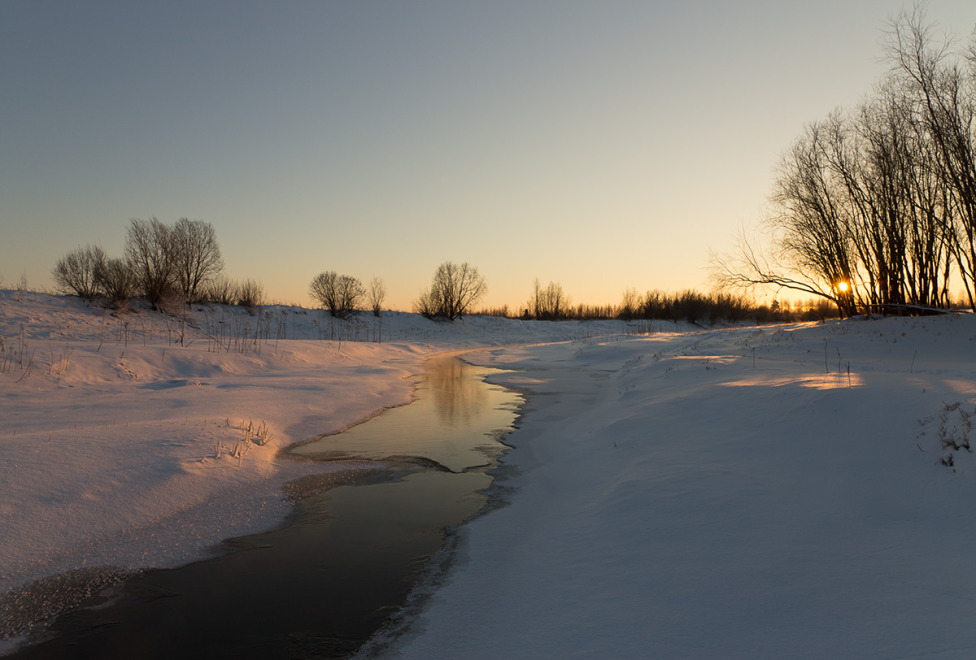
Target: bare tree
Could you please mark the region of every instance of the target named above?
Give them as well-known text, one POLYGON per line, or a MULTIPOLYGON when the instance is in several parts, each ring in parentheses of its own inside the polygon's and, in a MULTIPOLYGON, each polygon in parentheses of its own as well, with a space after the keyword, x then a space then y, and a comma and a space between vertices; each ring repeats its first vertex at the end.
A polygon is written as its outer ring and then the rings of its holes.
POLYGON ((924 11, 918 7, 910 14, 903 14, 892 23, 888 55, 895 65, 899 80, 911 96, 926 138, 931 144, 940 177, 949 191, 949 204, 955 217, 954 255, 971 307, 976 308, 976 41, 972 42, 963 66, 951 51, 949 38, 939 39, 926 21, 924 11))
POLYGON ((172 229, 173 260, 174 278, 177 290, 186 302, 194 301, 202 291, 201 287, 218 275, 224 266, 215 231, 212 225, 203 221, 180 218, 172 229))
POLYGON ((899 308, 947 303, 951 238, 944 188, 940 183, 928 146, 911 114, 911 103, 896 85, 887 84, 879 89, 879 95, 852 114, 833 113, 827 120, 811 124, 782 161, 774 195, 775 211, 766 221, 778 256, 776 265, 758 256, 747 242, 740 243, 737 268, 731 268, 728 260, 722 262, 724 283, 767 284, 814 293, 835 302, 846 316, 863 307, 899 308))
POLYGON ((767 221, 777 255, 776 263, 760 257, 744 240, 735 259, 718 258, 719 280, 726 284, 768 284, 814 293, 835 302, 845 315, 863 306, 890 309, 949 306, 949 285, 955 269, 960 275, 972 307, 976 298, 976 40, 970 48, 968 75, 949 49, 949 41, 935 39, 919 8, 895 20, 887 53, 894 67, 875 94, 854 113, 835 112, 825 121, 811 124, 783 161, 773 199, 777 210, 767 221))
POLYGON ((538 279, 534 281, 533 292, 529 304, 534 318, 542 320, 556 320, 567 317, 570 313, 570 300, 559 283, 549 282, 545 288, 541 287, 538 279))
POLYGON ((622 295, 618 316, 622 319, 626 320, 630 320, 636 317, 641 310, 642 304, 640 295, 635 288, 629 288, 624 291, 622 295))
MULTIPOLYGON (((852 313, 856 306, 849 290, 840 291, 840 287, 824 286, 821 279, 807 274, 793 264, 760 251, 754 242, 741 233, 733 250, 726 254, 713 254, 711 259, 712 279, 720 289, 748 289, 758 286, 764 286, 776 290, 787 289, 819 297, 834 303, 842 313, 852 313)), ((669 308, 668 301, 658 292, 648 293, 642 305, 642 316, 650 318, 667 318, 669 308)), ((785 256, 777 249, 776 254, 780 257, 785 256)), ((779 240, 774 235, 773 242, 778 244, 779 240)))
POLYGON ((153 216, 147 221, 136 219, 131 220, 125 243, 125 256, 143 294, 155 309, 160 303, 173 289, 174 259, 173 230, 153 216))
POLYGON ((917 105, 897 81, 889 80, 881 89, 876 101, 862 106, 857 127, 863 141, 860 157, 862 164, 860 179, 863 181, 866 235, 872 238, 874 260, 865 260, 876 276, 876 300, 883 305, 948 306, 953 238, 952 217, 948 186, 939 173, 936 154, 915 109, 917 105))
POLYGON ((75 250, 57 261, 52 271, 56 286, 61 292, 74 294, 89 301, 99 294, 99 274, 106 262, 106 256, 102 248, 95 246, 87 246, 75 250))
POLYGON ((360 301, 365 294, 365 290, 359 280, 351 276, 339 275, 334 271, 329 271, 318 274, 312 281, 310 285, 310 295, 330 311, 333 317, 340 318, 347 318, 358 308, 360 301))
POLYGON ((487 291, 485 279, 478 273, 478 269, 466 263, 458 265, 448 261, 440 265, 434 275, 431 287, 423 292, 415 303, 415 309, 424 316, 444 318, 452 321, 468 313, 487 291))
POLYGON ((366 294, 367 299, 374 316, 379 317, 382 315, 382 304, 386 294, 386 286, 382 279, 378 277, 374 277, 370 280, 366 294))
POLYGON ((137 289, 136 279, 130 267, 123 259, 114 258, 106 261, 98 276, 100 292, 108 299, 110 306, 117 307, 134 296, 137 289))
POLYGON ((835 121, 811 125, 783 159, 773 199, 778 210, 767 221, 775 238, 778 253, 797 275, 797 279, 779 276, 778 285, 803 290, 830 298, 835 301, 845 314, 854 314, 855 306, 851 294, 856 268, 850 223, 850 201, 845 191, 831 175, 829 155, 832 150, 831 136, 836 132, 835 121))

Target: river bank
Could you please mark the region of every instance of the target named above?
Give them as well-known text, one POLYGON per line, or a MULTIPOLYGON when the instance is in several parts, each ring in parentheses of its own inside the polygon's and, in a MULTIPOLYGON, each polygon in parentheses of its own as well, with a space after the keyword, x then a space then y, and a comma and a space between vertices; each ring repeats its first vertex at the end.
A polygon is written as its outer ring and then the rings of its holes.
POLYGON ((512 370, 502 381, 528 391, 528 402, 495 486, 509 495, 506 503, 460 529, 449 574, 433 577, 425 599, 388 635, 372 640, 359 657, 400 658, 782 658, 968 658, 976 647, 976 634, 970 624, 976 600, 976 577, 966 569, 976 547, 976 528, 967 506, 976 496, 976 407, 976 316, 858 319, 832 323, 715 330, 676 336, 620 337, 490 351, 468 356, 479 363, 512 370))
POLYGON ((316 465, 279 458, 280 449, 347 428, 385 409, 410 402, 414 385, 410 377, 421 372, 424 360, 438 352, 490 345, 572 339, 592 333, 623 331, 625 324, 528 323, 494 318, 468 318, 453 324, 435 323, 413 314, 390 313, 379 319, 366 315, 350 323, 334 320, 321 310, 274 307, 253 310, 219 307, 193 308, 178 316, 137 309, 117 315, 74 298, 25 292, 0 291, 0 484, 0 597, 33 581, 110 565, 113 572, 177 566, 206 556, 224 539, 266 530, 283 520, 292 507, 280 490, 287 481, 328 470, 345 470, 356 465, 316 465))
MULTIPOLYGON (((284 489, 295 506, 282 524, 268 531, 223 542, 215 557, 175 569, 143 571, 33 633, 33 645, 20 650, 14 657, 32 660, 72 657, 209 658, 220 656, 261 659, 306 657, 345 658, 368 639, 403 603, 423 569, 424 561, 439 550, 446 530, 463 522, 482 506, 504 435, 510 431, 521 401, 519 395, 483 381, 494 370, 471 367, 454 358, 435 358, 426 368, 410 405, 394 408, 344 432, 295 448, 306 461, 360 461, 364 469, 335 471, 287 483, 284 489)), ((56 591, 46 596, 45 601, 59 598, 56 591)))

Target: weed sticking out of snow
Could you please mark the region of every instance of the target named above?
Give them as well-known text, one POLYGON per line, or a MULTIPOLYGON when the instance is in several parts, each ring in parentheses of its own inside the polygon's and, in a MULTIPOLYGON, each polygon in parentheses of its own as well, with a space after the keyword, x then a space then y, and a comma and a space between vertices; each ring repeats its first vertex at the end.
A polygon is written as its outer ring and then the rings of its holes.
POLYGON ((943 402, 943 408, 938 415, 920 419, 919 422, 925 429, 919 433, 919 438, 931 434, 938 438, 941 464, 956 471, 962 469, 971 470, 974 437, 973 428, 973 418, 976 414, 976 409, 971 409, 972 404, 956 401, 949 403, 943 402))

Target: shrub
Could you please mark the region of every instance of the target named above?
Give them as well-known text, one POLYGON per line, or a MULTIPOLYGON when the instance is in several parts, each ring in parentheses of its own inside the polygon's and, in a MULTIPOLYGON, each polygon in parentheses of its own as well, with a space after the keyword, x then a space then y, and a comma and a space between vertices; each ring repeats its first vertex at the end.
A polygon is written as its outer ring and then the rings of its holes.
POLYGON ((314 278, 310 284, 310 295, 328 309, 333 317, 347 319, 359 306, 361 300, 366 292, 359 280, 351 276, 339 275, 334 271, 322 272, 314 278))
POLYGON ((415 303, 416 311, 429 318, 444 318, 452 321, 468 313, 487 291, 485 280, 478 272, 477 268, 466 263, 459 265, 449 262, 443 262, 434 274, 431 287, 423 292, 415 303))
POLYGON ((87 246, 75 250, 57 261, 52 271, 57 289, 63 293, 71 293, 89 301, 95 298, 99 293, 99 275, 106 262, 106 256, 102 248, 95 246, 87 246))
POLYGON ((101 292, 107 299, 110 306, 117 308, 136 294, 137 284, 135 276, 127 263, 123 259, 114 258, 106 261, 98 276, 99 287, 101 292))
POLYGON ((218 277, 208 283, 202 294, 203 301, 216 304, 231 305, 237 303, 238 285, 226 277, 218 277))
POLYGON ((249 309, 253 309, 263 304, 264 294, 263 286, 257 281, 250 279, 245 279, 236 286, 236 296, 235 303, 249 309))
POLYGON ((375 277, 370 281, 367 293, 369 305, 375 317, 380 317, 382 310, 382 304, 386 294, 386 288, 382 279, 375 277))

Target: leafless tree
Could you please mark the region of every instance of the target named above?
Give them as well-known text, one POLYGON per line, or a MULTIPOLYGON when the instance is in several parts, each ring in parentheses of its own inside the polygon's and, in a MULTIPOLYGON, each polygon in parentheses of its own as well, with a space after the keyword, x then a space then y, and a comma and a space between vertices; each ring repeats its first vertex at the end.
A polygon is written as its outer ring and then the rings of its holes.
POLYGON ((177 290, 187 303, 195 300, 205 284, 217 276, 223 268, 221 253, 213 226, 200 220, 191 220, 181 217, 175 224, 172 230, 173 262, 174 277, 177 290))
POLYGON ((537 278, 534 282, 532 295, 528 306, 534 318, 542 320, 556 320, 567 317, 570 313, 570 300, 559 283, 549 282, 546 287, 542 288, 537 278))
POLYGON ((382 313, 382 305, 386 295, 386 286, 382 279, 378 277, 374 277, 370 280, 366 294, 369 304, 375 317, 380 317, 382 313))
POLYGON ((638 292, 635 288, 629 288, 624 291, 621 298, 621 302, 618 309, 618 317, 625 320, 630 320, 637 317, 641 310, 642 305, 640 296, 638 292))
POLYGON ((776 211, 766 220, 777 256, 776 264, 758 256, 749 242, 742 241, 735 259, 718 258, 719 280, 726 284, 768 284, 814 293, 835 302, 845 315, 864 307, 888 309, 949 306, 949 286, 955 268, 960 275, 972 306, 976 292, 976 73, 976 50, 972 50, 969 76, 950 54, 947 41, 936 42, 919 9, 894 21, 888 53, 894 67, 873 96, 853 113, 834 112, 827 120, 811 124, 783 160, 773 199, 776 211))
POLYGON ((174 252, 173 229, 153 217, 148 220, 131 219, 125 242, 125 257, 137 281, 142 293, 155 309, 173 289, 173 281, 175 261, 173 257, 174 252))
POLYGON ((431 287, 423 292, 415 303, 415 310, 428 317, 435 317, 454 320, 468 313, 487 291, 485 279, 478 273, 478 269, 466 263, 458 265, 448 261, 440 265, 434 275, 431 287))
MULTIPOLYGON (((752 273, 764 280, 773 279, 778 286, 794 288, 831 298, 846 313, 854 313, 855 302, 852 298, 850 285, 855 279, 855 250, 850 229, 850 199, 832 175, 829 156, 837 147, 830 138, 835 134, 836 121, 810 124, 804 134, 782 160, 773 198, 777 211, 767 219, 781 262, 787 264, 797 277, 786 277, 763 270, 752 273)), ((751 265, 754 269, 760 263, 753 259, 751 265)))
POLYGON ((129 265, 124 259, 113 258, 106 261, 98 276, 100 292, 108 299, 110 305, 116 307, 133 297, 136 293, 137 285, 136 279, 129 265))
MULTIPOLYGON (((851 314, 856 310, 856 305, 849 291, 841 291, 839 287, 824 286, 823 280, 790 262, 790 255, 777 249, 773 255, 758 248, 759 242, 746 237, 743 232, 737 239, 736 244, 729 253, 712 255, 711 261, 713 282, 721 289, 748 289, 758 286, 768 287, 776 291, 786 289, 800 292, 831 301, 842 313, 851 314)), ((655 318, 654 314, 661 314, 668 302, 655 291, 644 300, 642 314, 655 318)), ((777 246, 783 239, 773 235, 772 243, 777 246)))
POLYGON ((357 309, 362 298, 365 294, 365 290, 358 279, 347 275, 340 275, 333 271, 329 271, 318 274, 312 281, 310 285, 310 295, 330 311, 333 317, 340 318, 347 318, 357 309))
POLYGON ((102 248, 95 246, 87 246, 74 250, 57 261, 52 271, 56 286, 62 293, 72 293, 89 301, 99 294, 99 274, 106 262, 106 256, 102 248))
POLYGON ((949 189, 940 174, 936 154, 915 109, 917 105, 898 82, 890 80, 882 87, 877 100, 862 107, 858 124, 864 143, 861 157, 868 222, 876 256, 877 300, 882 305, 896 306, 905 304, 938 307, 948 306, 953 240, 953 226, 949 189))
POLYGON ((955 219, 953 252, 971 307, 976 308, 976 41, 972 42, 963 62, 951 51, 951 39, 938 37, 933 28, 927 24, 923 9, 917 6, 911 14, 904 13, 892 22, 887 54, 896 67, 896 75, 909 94, 926 138, 931 144, 939 174, 948 191, 947 205, 955 219))

